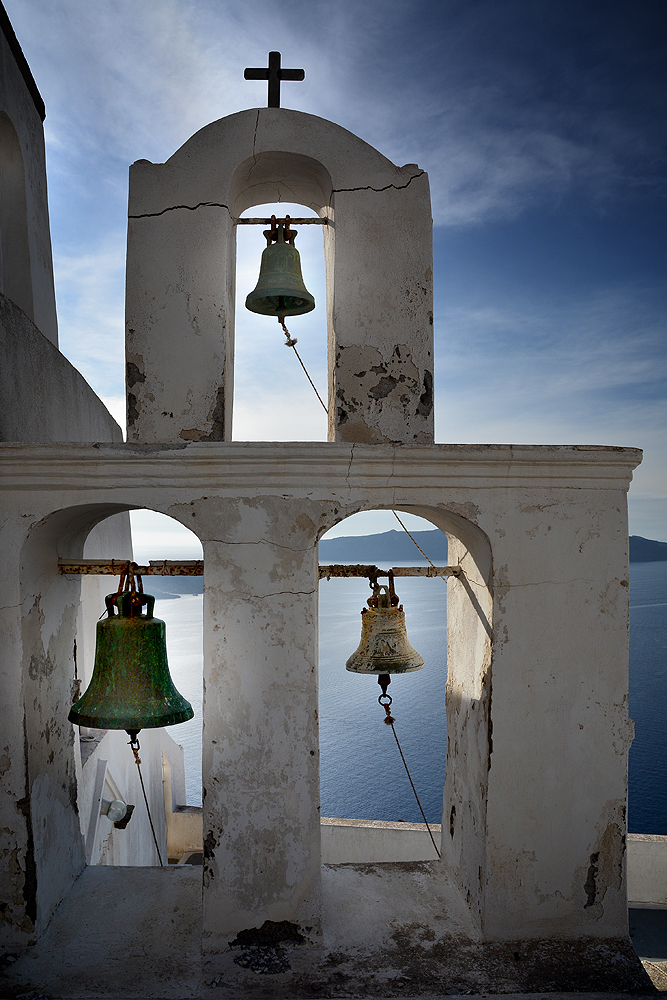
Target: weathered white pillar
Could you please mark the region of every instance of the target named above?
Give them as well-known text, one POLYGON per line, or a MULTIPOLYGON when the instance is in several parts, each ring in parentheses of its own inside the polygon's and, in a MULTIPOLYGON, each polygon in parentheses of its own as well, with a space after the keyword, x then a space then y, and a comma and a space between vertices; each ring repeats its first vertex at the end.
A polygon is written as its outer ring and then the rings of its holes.
POLYGON ((628 540, 625 487, 619 474, 615 490, 581 478, 579 490, 544 490, 528 499, 515 495, 494 535, 494 635, 491 708, 492 729, 486 824, 487 847, 483 933, 489 939, 552 937, 622 937, 627 934, 626 847, 627 757, 634 730, 628 714, 628 540))
POLYGON ((205 542, 205 695, 203 744, 205 865, 203 947, 211 953, 223 949, 239 932, 261 927, 265 921, 292 924, 292 933, 312 941, 320 932, 319 746, 317 712, 317 574, 314 524, 300 505, 277 498, 218 501, 220 532, 226 540, 205 542))

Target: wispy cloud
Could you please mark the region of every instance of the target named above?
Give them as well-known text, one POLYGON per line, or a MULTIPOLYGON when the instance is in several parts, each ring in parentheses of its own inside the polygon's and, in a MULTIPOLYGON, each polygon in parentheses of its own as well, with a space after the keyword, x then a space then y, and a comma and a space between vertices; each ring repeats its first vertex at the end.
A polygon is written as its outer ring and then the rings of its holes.
POLYGON ((398 163, 418 161, 431 175, 435 223, 462 225, 513 215, 542 198, 552 204, 573 186, 584 186, 598 198, 624 180, 636 186, 650 183, 650 172, 637 168, 659 156, 658 139, 650 140, 643 122, 608 103, 620 86, 601 79, 595 68, 569 61, 543 66, 549 18, 536 17, 534 4, 513 2, 503 5, 503 17, 489 2, 437 4, 400 2, 376 6, 353 2, 329 5, 288 0, 284 3, 199 0, 185 5, 177 0, 113 0, 93 5, 83 0, 54 0, 35 9, 19 0, 8 0, 8 7, 48 100, 47 137, 55 168, 67 169, 66 161, 88 159, 112 187, 112 175, 119 170, 123 189, 126 164, 139 157, 163 161, 197 129, 226 114, 265 103, 265 84, 243 81, 244 65, 264 65, 269 47, 282 49, 286 63, 306 66, 307 83, 283 85, 283 104, 331 118, 370 141, 398 163), (536 49, 518 49, 512 33, 522 22, 536 49), (300 24, 296 44, 293 24, 300 24), (495 30, 495 47, 487 36, 495 30))
POLYGON ((107 397, 119 396, 124 393, 124 295, 125 233, 107 234, 96 250, 76 255, 55 252, 54 264, 59 321, 59 340, 61 349, 99 395, 107 397))
MULTIPOLYGON (((607 426, 617 425, 620 413, 624 421, 634 426, 652 416, 655 425, 667 400, 667 360, 664 349, 664 305, 661 301, 645 302, 644 312, 638 307, 639 289, 619 289, 587 299, 570 297, 558 305, 539 298, 519 300, 494 308, 456 307, 443 310, 438 317, 443 345, 437 371, 445 381, 455 384, 457 393, 468 397, 489 390, 514 414, 542 412, 553 420, 560 411, 559 425, 579 423, 578 434, 588 429, 579 422, 585 411, 587 424, 593 424, 597 413, 607 426)), ((651 298, 645 290, 644 300, 651 298)))

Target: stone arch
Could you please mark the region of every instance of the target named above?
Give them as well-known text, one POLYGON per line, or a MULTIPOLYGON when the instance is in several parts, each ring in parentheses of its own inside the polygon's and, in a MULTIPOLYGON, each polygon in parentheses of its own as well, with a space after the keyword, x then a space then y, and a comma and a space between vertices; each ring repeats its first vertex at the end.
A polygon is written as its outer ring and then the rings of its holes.
MULTIPOLYGON (((276 213, 280 218, 287 211, 297 218, 305 213, 291 208, 276 209, 276 205, 298 204, 319 215, 327 224, 319 226, 298 227, 297 247, 301 253, 301 261, 305 280, 307 267, 315 262, 320 275, 324 270, 325 288, 331 290, 334 284, 335 228, 328 220, 333 221, 333 184, 328 171, 317 160, 298 154, 289 155, 269 151, 244 161, 235 171, 230 187, 231 212, 234 218, 240 218, 244 212, 254 216, 276 213), (248 211, 258 205, 264 207, 258 211, 248 211)), ((331 404, 331 382, 324 367, 328 346, 325 332, 332 303, 309 286, 309 291, 315 292, 317 303, 316 312, 311 315, 313 337, 307 337, 311 342, 307 348, 300 319, 293 330, 300 340, 299 352, 311 350, 311 361, 307 363, 312 375, 313 353, 324 370, 319 377, 314 377, 324 401, 329 397, 329 416, 322 420, 318 402, 314 403, 318 410, 319 441, 331 434, 333 415, 331 404), (329 380, 325 389, 324 379, 329 380)), ((235 407, 239 375, 243 375, 243 353, 257 350, 254 336, 242 343, 238 339, 239 327, 243 330, 244 297, 242 293, 235 305, 235 382, 234 397, 235 407)), ((264 244, 261 228, 254 226, 252 232, 245 227, 245 244, 237 235, 238 228, 234 227, 230 255, 240 253, 243 245, 256 247, 257 267, 264 244)), ((312 432, 312 426, 294 406, 294 400, 290 400, 290 412, 299 412, 299 424, 307 423, 312 432)), ((238 437, 238 420, 234 417, 234 434, 238 437)), ((256 359, 253 354, 253 375, 257 375, 256 359)), ((302 432, 297 429, 294 439, 299 439, 302 432)), ((272 415, 266 425, 273 426, 272 415)), ((254 393, 253 406, 259 401, 254 393)), ((299 380, 303 373, 297 368, 299 380)))
POLYGON ((18 305, 29 318, 34 321, 33 294, 29 242, 25 173, 23 157, 17 133, 8 115, 0 110, 0 238, 2 287, 0 291, 18 305))
MULTIPOLYGON (((483 905, 483 877, 486 867, 484 831, 485 827, 487 779, 492 749, 492 736, 490 724, 492 672, 493 602, 491 545, 487 534, 470 519, 474 512, 449 509, 445 503, 436 507, 399 503, 390 508, 417 515, 429 521, 448 537, 448 565, 459 565, 463 571, 460 577, 450 577, 447 584, 447 673, 446 696, 447 731, 447 760, 443 797, 441 854, 450 878, 456 883, 463 898, 467 899, 472 917, 480 922, 483 905)), ((320 530, 318 537, 355 512, 383 508, 366 505, 339 511, 320 530)))
MULTIPOLYGON (((56 907, 86 863, 79 821, 77 780, 80 764, 76 751, 74 727, 67 721, 68 707, 90 679, 94 646, 94 627, 110 577, 60 575, 58 559, 78 560, 90 554, 84 547, 92 538, 98 550, 92 556, 128 558, 129 524, 118 518, 138 505, 122 501, 79 505, 52 512, 31 528, 23 544, 21 554, 20 592, 23 612, 21 619, 21 681, 24 728, 25 797, 21 809, 25 817, 26 851, 24 896, 26 912, 40 934, 56 907), (86 676, 82 667, 86 631, 92 630, 93 639, 87 651, 89 663, 86 676)), ((140 863, 154 864, 148 857, 140 863)))
POLYGON ((399 168, 361 140, 331 122, 286 109, 262 109, 234 114, 199 131, 163 165, 140 160, 131 167, 127 278, 128 439, 147 442, 230 439, 234 336, 235 222, 237 213, 268 198, 307 204, 327 220, 325 239, 330 416, 329 439, 365 442, 432 443, 433 435, 432 225, 427 175, 414 164, 399 168))

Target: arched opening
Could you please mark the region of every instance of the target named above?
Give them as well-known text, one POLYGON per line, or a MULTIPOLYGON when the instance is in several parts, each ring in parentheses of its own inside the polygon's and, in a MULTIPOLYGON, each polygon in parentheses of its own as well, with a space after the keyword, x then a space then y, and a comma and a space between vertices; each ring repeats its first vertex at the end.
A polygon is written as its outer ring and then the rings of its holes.
MULTIPOLYGON (((192 719, 169 728, 168 734, 184 751, 185 801, 180 804, 192 807, 202 807, 201 751, 202 747, 203 656, 203 576, 158 576, 144 577, 144 590, 155 596, 155 616, 166 622, 167 648, 170 672, 177 690, 192 704, 195 714, 192 719)), ((130 511, 134 559, 145 566, 152 560, 203 560, 202 544, 195 534, 177 520, 158 512, 143 509, 130 511)))
POLYGON ((1 252, 0 269, 2 284, 0 291, 14 302, 34 321, 34 313, 28 230, 24 163, 19 141, 14 127, 6 113, 0 111, 0 248, 1 252))
MULTIPOLYGON (((35 869, 33 914, 37 925, 48 916, 84 864, 155 865, 158 861, 137 770, 125 731, 86 729, 67 722, 68 707, 85 691, 93 672, 96 623, 105 609, 104 596, 117 590, 118 576, 61 574, 58 561, 130 559, 133 555, 127 504, 102 504, 59 511, 34 528, 24 546, 22 599, 27 610, 22 622, 23 674, 25 696, 27 780, 32 791, 30 808, 33 836, 29 864, 35 869), (135 807, 125 825, 111 820, 108 805, 115 800, 135 807)), ((140 732, 142 773, 163 864, 174 854, 169 844, 170 818, 166 809, 167 799, 174 812, 192 810, 186 799, 184 758, 177 732, 146 728, 140 732), (171 778, 168 790, 164 784, 165 772, 171 778)), ((169 538, 154 517, 153 537, 133 554, 141 558, 170 558, 169 538), (163 542, 153 549, 161 534, 163 542)), ((179 634, 166 639, 177 689, 184 682, 178 671, 179 634)), ((178 596, 160 592, 156 618, 165 606, 178 604, 178 596)), ((201 691, 201 640, 196 683, 201 691)), ((199 830, 201 840, 201 809, 194 809, 199 830)), ((201 791, 201 774, 198 766, 194 780, 201 791)), ((193 738, 201 759, 201 736, 193 738)), ((201 693, 196 710, 201 724, 201 693)), ((197 558, 196 539, 189 556, 197 558)), ((198 604, 201 634, 201 597, 198 604)), ((183 528, 179 535, 194 536, 183 528)), ((148 576, 144 590, 151 592, 148 576)))
MULTIPOLYGON (((327 415, 293 349, 287 347, 284 333, 276 318, 250 312, 245 306, 246 296, 254 289, 258 279, 262 252, 266 246, 262 226, 238 224, 237 229, 236 302, 234 367, 234 403, 232 436, 234 440, 327 440, 327 415)), ((297 231, 296 246, 300 255, 304 284, 316 301, 315 311, 286 319, 291 338, 297 338, 296 349, 324 404, 328 406, 326 310, 326 285, 322 225, 295 225, 297 231)), ((298 204, 281 202, 255 205, 244 212, 240 218, 300 217, 318 219, 316 211, 298 204)))
MULTIPOLYGON (((400 518, 435 565, 461 565, 463 575, 447 579, 396 577, 396 590, 404 606, 409 643, 425 658, 424 670, 393 677, 390 690, 395 727, 429 824, 445 824, 435 839, 445 861, 460 868, 463 836, 478 826, 485 809, 485 787, 489 745, 486 721, 490 688, 491 616, 489 542, 470 521, 443 509, 399 507, 400 518)), ((423 822, 390 728, 383 725, 375 677, 349 674, 344 663, 359 642, 361 608, 370 592, 365 578, 323 580, 320 584, 320 727, 322 816, 331 817, 323 827, 323 859, 330 862, 435 859, 432 843, 410 824, 423 822), (377 826, 387 825, 396 845, 387 853, 386 831, 378 835, 377 826), (327 830, 325 825, 341 819, 348 821, 342 829, 327 830), (351 829, 349 820, 365 820, 351 829)), ((362 515, 341 522, 320 540, 319 563, 371 563, 383 567, 428 564, 390 511, 366 511, 363 528, 356 527, 362 515), (364 535, 346 537, 361 529, 364 535)))
MULTIPOLYGON (((344 665, 359 643, 362 610, 371 594, 368 579, 361 577, 321 579, 319 591, 319 680, 323 861, 383 860, 373 854, 377 847, 372 838, 390 836, 394 842, 384 860, 434 860, 436 855, 391 728, 383 724, 385 714, 377 700, 380 693, 376 676, 349 673, 344 665), (336 820, 376 821, 373 828, 367 822, 338 829, 336 820)), ((396 733, 424 812, 439 847, 446 754, 446 721, 445 717, 447 580, 421 577, 397 577, 395 590, 404 608, 408 641, 424 660, 423 670, 392 676, 390 691, 396 733)), ((365 511, 345 519, 319 541, 319 563, 373 564, 383 569, 401 566, 429 566, 427 561, 391 511, 365 511)), ((429 520, 409 514, 399 515, 414 539, 437 566, 446 564, 447 541, 429 520)))

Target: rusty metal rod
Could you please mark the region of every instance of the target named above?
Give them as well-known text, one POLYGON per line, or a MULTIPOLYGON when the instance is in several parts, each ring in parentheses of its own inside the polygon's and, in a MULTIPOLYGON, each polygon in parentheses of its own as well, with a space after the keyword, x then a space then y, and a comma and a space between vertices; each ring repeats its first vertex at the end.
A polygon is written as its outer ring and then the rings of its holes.
POLYGON ((319 565, 319 577, 327 579, 334 577, 388 577, 390 572, 396 577, 445 577, 461 575, 462 569, 457 566, 446 566, 436 567, 432 566, 420 567, 415 566, 403 567, 394 567, 389 570, 382 570, 373 565, 352 564, 348 565, 343 564, 319 565))
MULTIPOLYGON (((177 576, 203 576, 204 564, 202 560, 179 561, 165 560, 151 560, 148 565, 141 565, 133 564, 134 575, 177 576)), ((128 560, 106 560, 84 559, 76 561, 59 560, 59 572, 64 575, 111 575, 118 576, 128 564, 128 560)))
MULTIPOLYGON (((327 579, 334 577, 387 577, 391 571, 395 577, 441 577, 458 576, 462 573, 459 566, 394 567, 389 570, 381 570, 377 566, 368 564, 333 564, 319 566, 319 577, 327 579)), ((171 560, 151 560, 148 565, 133 565, 134 575, 147 576, 203 576, 204 562, 200 560, 179 561, 171 560)), ((118 576, 128 564, 128 560, 106 560, 86 559, 72 561, 61 559, 59 563, 59 572, 63 575, 109 575, 118 576)))
MULTIPOLYGON (((315 218, 311 217, 305 218, 294 218, 290 217, 289 222, 290 226, 295 225, 329 225, 329 220, 325 218, 315 218)), ((235 225, 271 225, 271 218, 254 218, 239 218, 234 220, 235 225)), ((285 223, 286 219, 279 218, 275 220, 277 224, 285 223)))

